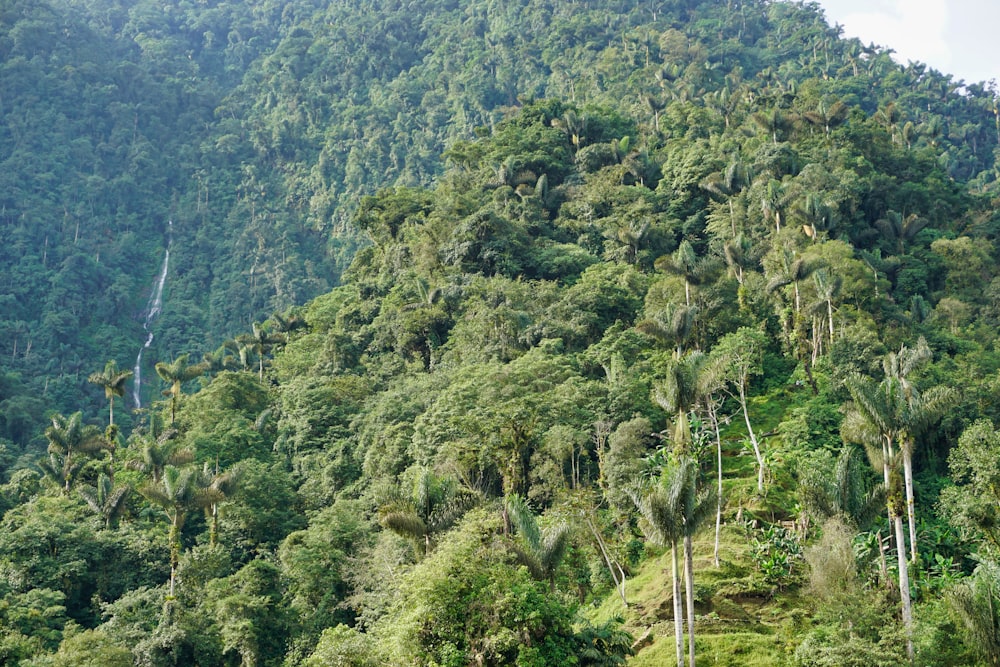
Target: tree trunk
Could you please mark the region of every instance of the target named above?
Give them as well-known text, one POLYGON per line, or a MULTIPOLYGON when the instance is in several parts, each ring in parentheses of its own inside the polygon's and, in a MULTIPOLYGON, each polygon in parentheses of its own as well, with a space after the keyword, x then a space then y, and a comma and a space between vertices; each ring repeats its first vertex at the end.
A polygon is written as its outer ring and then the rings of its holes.
POLYGON ((899 585, 901 601, 902 615, 907 641, 907 654, 912 664, 914 657, 914 651, 912 637, 913 624, 911 599, 910 597, 905 540, 902 518, 898 515, 893 515, 893 522, 897 541, 898 571, 899 585))
POLYGON ((717 450, 717 508, 715 530, 715 538, 713 556, 713 563, 716 568, 720 566, 719 552, 720 544, 720 537, 722 518, 723 494, 723 469, 721 436, 718 418, 711 398, 707 399, 709 417, 714 427, 717 450))
POLYGON ((763 496, 764 490, 764 473, 765 469, 764 462, 755 433, 752 428, 748 413, 747 400, 745 388, 740 382, 739 393, 739 401, 743 412, 748 433, 758 465, 758 478, 757 485, 759 495, 763 496))
POLYGON ((833 316, 832 301, 828 299, 827 302, 828 319, 830 342, 832 347, 834 340, 834 336, 835 330, 833 316))
POLYGON ((178 524, 179 514, 175 514, 171 519, 171 524, 168 538, 170 542, 170 570, 169 593, 169 598, 174 600, 175 594, 175 586, 177 570, 179 562, 180 540, 180 528, 178 524))
POLYGON ((696 667, 695 662, 695 630, 693 561, 692 538, 689 534, 684 536, 685 583, 688 625, 688 641, 689 667, 696 667))
POLYGON ((605 546, 603 539, 592 520, 588 517, 587 522, 589 528, 594 536, 603 557, 604 557, 607 567, 625 607, 628 608, 628 605, 625 590, 625 576, 620 566, 615 562, 613 562, 605 546), (615 571, 615 566, 618 567, 618 572, 615 571))
POLYGON ((681 597, 681 592, 676 539, 671 546, 672 568, 673 604, 677 667, 680 667, 684 662, 683 615, 681 597))
POLYGON ((904 448, 903 455, 905 492, 906 496, 908 525, 910 538, 910 560, 916 565, 918 556, 917 536, 915 526, 915 507, 912 462, 912 449, 913 445, 911 441, 908 448, 904 448))

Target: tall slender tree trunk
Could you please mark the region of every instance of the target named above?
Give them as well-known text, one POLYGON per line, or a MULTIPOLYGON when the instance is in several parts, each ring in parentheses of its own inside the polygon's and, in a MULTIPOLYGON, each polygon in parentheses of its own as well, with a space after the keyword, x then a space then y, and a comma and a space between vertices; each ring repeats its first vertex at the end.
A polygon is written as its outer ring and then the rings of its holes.
POLYGON ((908 447, 903 448, 904 483, 905 487, 906 499, 907 516, 910 539, 910 559, 915 564, 917 563, 918 553, 917 538, 915 524, 915 507, 913 477, 912 462, 912 449, 913 445, 911 440, 908 447))
POLYGON ((685 583, 688 629, 688 643, 689 667, 696 667, 695 662, 695 624, 694 601, 693 558, 692 539, 691 535, 685 534, 684 541, 685 583))
POLYGON ((907 640, 907 654, 912 664, 914 658, 912 605, 909 588, 909 580, 904 531, 902 519, 898 514, 890 510, 895 530, 897 545, 899 586, 900 590, 902 617, 907 640))
POLYGON ((175 514, 171 519, 171 524, 168 538, 170 542, 170 568, 169 597, 174 600, 175 594, 175 588, 176 576, 179 563, 180 539, 180 528, 178 524, 179 514, 175 514))
POLYGON ((711 398, 707 399, 709 417, 714 427, 717 452, 717 507, 715 529, 715 536, 713 556, 713 563, 716 568, 720 566, 719 552, 720 546, 720 537, 722 518, 723 496, 723 469, 721 436, 718 418, 711 398))
POLYGON ((751 442, 758 466, 758 478, 757 485, 759 494, 763 496, 764 490, 764 480, 765 466, 761 451, 754 431, 749 418, 746 393, 745 387, 740 382, 739 393, 739 400, 745 420, 748 431, 748 435, 751 442))
POLYGON ((681 596, 681 588, 676 540, 674 540, 671 546, 672 570, 673 600, 674 620, 677 666, 680 667, 684 662, 683 614, 681 596))
POLYGON ((828 299, 827 302, 828 319, 830 342, 832 347, 834 340, 835 329, 833 316, 832 301, 828 299))
POLYGON ((621 598, 624 606, 628 609, 628 605, 625 590, 625 575, 617 561, 613 561, 597 528, 593 521, 588 516, 586 521, 597 543, 619 595, 621 598))

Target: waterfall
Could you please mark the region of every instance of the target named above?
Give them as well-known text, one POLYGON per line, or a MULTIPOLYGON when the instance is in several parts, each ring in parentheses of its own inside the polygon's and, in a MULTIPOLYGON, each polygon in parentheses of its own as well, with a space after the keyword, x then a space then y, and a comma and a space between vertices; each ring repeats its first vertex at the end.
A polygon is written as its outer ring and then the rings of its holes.
MULTIPOLYGON (((162 266, 155 283, 145 310, 143 328, 147 335, 145 343, 138 353, 133 371, 133 381, 134 379, 132 398, 136 409, 141 408, 141 374, 143 353, 152 343, 154 336, 150 328, 154 320, 160 313, 162 309, 162 296, 168 270, 170 254, 170 243, 172 239, 169 235, 162 266)), ((168 229, 172 231, 172 221, 168 221, 168 229)))

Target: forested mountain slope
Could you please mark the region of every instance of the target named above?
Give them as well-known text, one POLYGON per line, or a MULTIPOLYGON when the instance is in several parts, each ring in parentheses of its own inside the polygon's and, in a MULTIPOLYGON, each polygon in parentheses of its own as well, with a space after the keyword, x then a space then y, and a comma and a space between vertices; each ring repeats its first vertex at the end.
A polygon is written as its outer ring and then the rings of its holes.
POLYGON ((927 664, 994 664, 997 654, 996 478, 1000 295, 996 256, 996 94, 839 38, 810 4, 689 2, 564 4, 82 3, 2 5, 3 219, 0 457, 0 656, 15 665, 623 664, 670 664, 687 649, 674 640, 674 617, 695 616, 695 653, 718 664, 927 664), (145 339, 143 310, 170 246, 161 312, 153 321, 142 411, 131 413, 129 369, 145 339))
MULTIPOLYGON (((426 186, 442 171, 445 147, 493 124, 520 99, 554 97, 576 105, 607 104, 661 138, 660 116, 684 114, 688 125, 769 123, 775 140, 786 138, 786 116, 813 117, 817 129, 842 122, 837 101, 881 119, 896 145, 928 146, 946 176, 984 188, 994 181, 993 154, 998 132, 993 92, 975 84, 956 94, 959 83, 917 64, 902 70, 881 50, 838 38, 814 7, 779 3, 663 3, 659 5, 531 2, 499 5, 485 3, 151 2, 6 2, 2 10, 3 224, 0 357, 6 370, 0 402, 0 435, 22 446, 39 435, 46 408, 98 410, 101 396, 85 380, 109 358, 130 369, 147 336, 141 327, 167 243, 173 244, 161 316, 150 324, 156 339, 144 356, 143 379, 155 379, 151 363, 212 348, 269 316, 334 287, 360 239, 347 222, 361 195, 383 186, 426 186)), ((901 202, 879 203, 865 211, 873 221, 885 207, 909 216, 901 202)), ((154 399, 154 381, 140 395, 154 399)))

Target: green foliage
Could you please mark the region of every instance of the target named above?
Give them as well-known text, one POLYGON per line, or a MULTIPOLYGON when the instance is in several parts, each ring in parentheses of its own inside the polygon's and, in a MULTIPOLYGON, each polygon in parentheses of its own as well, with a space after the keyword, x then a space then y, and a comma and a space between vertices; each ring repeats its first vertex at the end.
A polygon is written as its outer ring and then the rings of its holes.
POLYGON ((796 564, 802 560, 802 550, 798 538, 783 527, 777 526, 770 526, 766 528, 754 530, 751 536, 751 558, 766 584, 776 586, 787 586, 793 580, 797 569, 796 564))
POLYGON ((301 663, 303 667, 377 667, 385 662, 379 657, 376 649, 372 646, 372 642, 362 633, 345 625, 341 624, 336 626, 331 626, 324 630, 315 651, 305 660, 301 663))
POLYGON ((393 656, 394 661, 432 661, 444 665, 462 665, 472 658, 490 665, 512 664, 537 665, 570 663, 583 646, 600 654, 623 650, 617 641, 603 645, 586 638, 578 638, 572 627, 573 611, 556 597, 545 595, 545 585, 532 580, 526 569, 514 566, 509 552, 492 544, 498 526, 498 517, 477 511, 470 514, 458 529, 404 579, 401 592, 402 605, 398 613, 383 622, 384 631, 397 636, 391 645, 399 653, 393 656))
MULTIPOLYGON (((864 420, 899 450, 921 514, 916 643, 919 665, 969 662, 963 645, 950 652, 943 637, 969 625, 929 599, 953 587, 981 607, 984 569, 962 588, 973 554, 997 549, 991 476, 997 398, 995 244, 996 89, 964 84, 921 65, 897 66, 885 49, 841 38, 814 4, 777 2, 547 3, 338 2, 12 2, 0 14, 0 226, 6 231, 0 249, 0 661, 39 664, 120 663, 127 648, 136 664, 620 664, 632 653, 630 638, 602 605, 601 622, 584 622, 575 607, 615 586, 628 629, 657 628, 666 599, 629 603, 657 550, 644 551, 640 525, 657 541, 653 495, 641 521, 629 492, 677 454, 690 455, 672 526, 698 570, 688 601, 697 603, 698 646, 733 664, 804 664, 896 664, 902 643, 876 533, 856 536, 860 557, 852 570, 842 535, 826 523, 811 577, 833 592, 800 598, 798 543, 775 527, 752 544, 732 529, 735 517, 842 519, 855 530, 874 529, 872 508, 886 500, 855 449, 840 449, 841 434, 878 446, 858 415, 868 402, 864 420), (708 546, 696 526, 715 505, 696 493, 713 461, 698 439, 718 435, 721 556, 717 569, 701 567, 708 546), (931 517, 946 457, 956 481, 931 517), (153 393, 154 368, 166 392, 137 413, 125 411, 153 393), (741 447, 742 441, 755 449, 757 492, 741 447), (416 565, 404 540, 419 542, 416 565), (906 349, 918 333, 931 344, 906 349)), ((636 664, 663 663, 663 641, 653 638, 636 664)), ((903 495, 893 468, 891 502, 901 512, 903 495)), ((646 582, 662 593, 662 571, 646 582)))
POLYGON ((283 575, 288 582, 284 595, 292 612, 305 621, 305 633, 316 636, 321 630, 354 620, 354 615, 341 607, 350 590, 348 582, 349 571, 356 566, 351 561, 365 546, 369 540, 370 527, 363 519, 362 506, 356 501, 341 500, 313 517, 308 528, 291 533, 283 540, 277 552, 283 575))
POLYGON ((949 456, 949 469, 956 485, 943 489, 941 496, 942 512, 953 525, 966 531, 982 531, 995 548, 1000 548, 1000 526, 996 524, 997 508, 1000 504, 1000 497, 997 493, 1000 473, 1000 436, 991 423, 980 419, 963 432, 956 446, 949 456))

